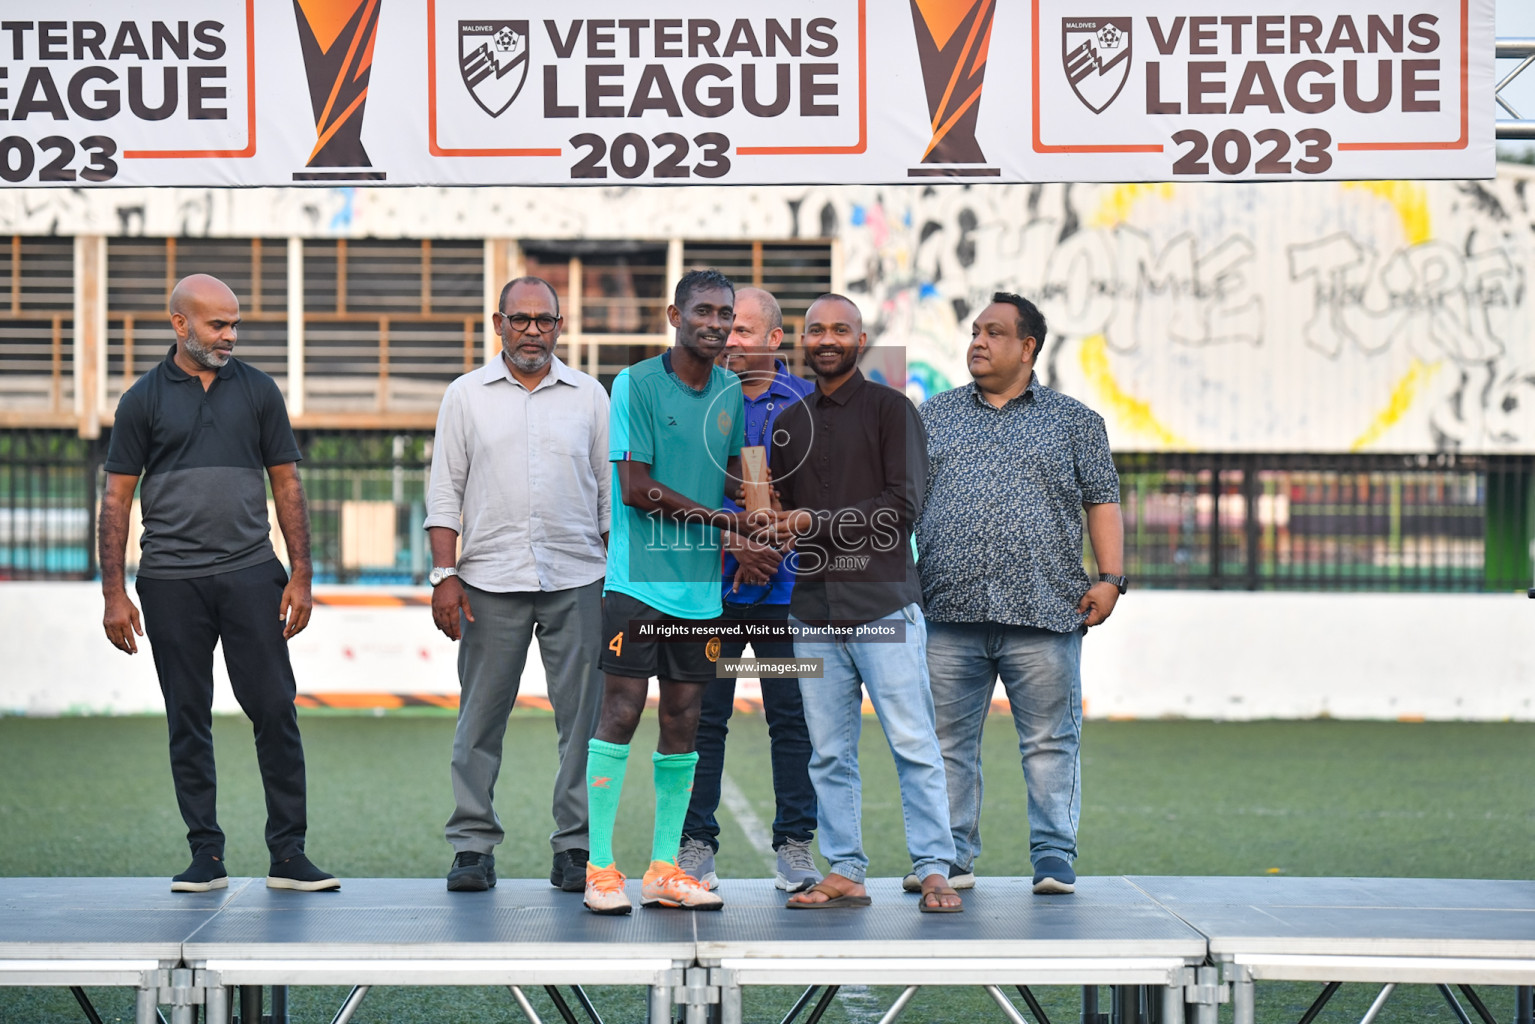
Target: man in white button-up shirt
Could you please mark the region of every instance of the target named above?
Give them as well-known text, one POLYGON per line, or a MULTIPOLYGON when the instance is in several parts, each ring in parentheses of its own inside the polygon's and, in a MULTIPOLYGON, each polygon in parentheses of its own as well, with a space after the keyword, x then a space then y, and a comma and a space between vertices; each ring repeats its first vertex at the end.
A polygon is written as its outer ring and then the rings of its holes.
POLYGON ((559 740, 560 767, 554 784, 551 883, 567 891, 583 892, 589 844, 585 770, 587 745, 595 729, 604 686, 597 661, 601 639, 601 601, 609 520, 608 395, 595 379, 564 364, 554 354, 561 323, 557 295, 547 281, 527 276, 504 286, 493 322, 503 349, 492 363, 458 378, 447 389, 438 416, 425 524, 432 542, 433 621, 449 638, 461 641, 458 664, 462 695, 451 763, 456 808, 444 831, 456 855, 446 881, 451 891, 483 891, 495 885, 493 850, 505 836, 492 804, 509 710, 515 701, 531 638, 537 633, 559 740))

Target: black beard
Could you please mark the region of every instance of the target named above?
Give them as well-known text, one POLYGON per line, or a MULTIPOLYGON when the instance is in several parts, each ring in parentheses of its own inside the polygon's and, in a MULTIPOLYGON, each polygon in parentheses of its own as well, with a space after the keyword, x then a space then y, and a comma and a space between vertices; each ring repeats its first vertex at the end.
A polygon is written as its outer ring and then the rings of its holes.
MULTIPOLYGON (((819 377, 835 377, 840 376, 856 366, 859 354, 856 348, 851 353, 847 354, 834 368, 828 371, 821 370, 820 365, 816 360, 819 350, 810 352, 810 365, 813 372, 819 377)), ((840 354, 840 350, 834 350, 840 354)))
POLYGON ((701 360, 711 362, 719 357, 723 353, 725 340, 723 336, 716 342, 708 342, 699 334, 695 334, 690 337, 680 337, 679 340, 683 347, 701 360), (712 351, 705 347, 707 345, 712 347, 712 351))

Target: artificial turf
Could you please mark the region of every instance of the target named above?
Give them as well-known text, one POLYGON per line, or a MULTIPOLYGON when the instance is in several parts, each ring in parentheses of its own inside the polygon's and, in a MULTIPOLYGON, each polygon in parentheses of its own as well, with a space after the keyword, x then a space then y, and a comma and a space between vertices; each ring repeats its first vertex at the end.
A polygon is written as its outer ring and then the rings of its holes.
MULTIPOLYGON (((1535 866, 1535 723, 1090 722, 1085 726, 1080 874, 1259 874, 1533 878, 1535 866)), ((163 718, 0 719, 0 875, 170 875, 185 865, 186 848, 169 778, 163 718)), ((454 722, 447 716, 303 716, 310 789, 310 857, 342 877, 438 877, 452 858, 440 831, 451 809, 447 764, 454 722)), ((498 874, 544 878, 548 871, 549 794, 556 748, 551 716, 519 712, 511 718, 496 804, 509 836, 497 852, 498 874)), ((1010 720, 992 716, 983 753, 991 782, 984 805, 981 877, 1029 873, 1025 797, 1010 720)), ((261 836, 264 811, 247 722, 223 716, 215 724, 226 857, 233 874, 260 875, 267 864, 261 836)), ((864 719, 864 837, 874 876, 907 871, 894 769, 875 720, 864 719)), ((415 988, 374 990, 354 1020, 359 1024, 388 1021, 519 1020, 504 991, 415 988)), ((759 715, 736 715, 727 749, 727 771, 763 822, 774 816, 766 730, 759 715)), ((652 796, 648 772, 634 772, 627 782, 615 840, 620 866, 637 873, 648 855, 652 796)), ((901 1019, 914 1022, 1002 1019, 980 992, 923 990, 901 1019)), ((67 991, 0 988, 0 1023, 82 1019, 67 991)), ((723 812, 719 872, 725 880, 765 874, 764 862, 729 813, 723 812)), ((1377 1020, 1455 1020, 1432 988, 1403 987, 1377 1020)), ((1260 984, 1260 1020, 1296 1020, 1320 986, 1260 984)), ((894 991, 846 990, 825 1022, 877 1020, 894 991)), ((293 1020, 328 1020, 344 992, 294 989, 293 1020)), ((607 1021, 644 1019, 642 998, 636 991, 594 990, 607 1021)), ((1318 1022, 1359 1019, 1375 992, 1367 986, 1346 986, 1318 1022)), ((782 989, 748 992, 748 1020, 779 1020, 796 994, 782 989)), ((1040 993, 1055 1024, 1077 1018, 1077 991, 1047 988, 1040 993)), ((92 990, 104 1019, 132 1020, 131 992, 92 990)), ((1511 1017, 1512 994, 1490 989, 1485 995, 1500 1019, 1511 1017)), ((637 750, 654 745, 650 719, 635 740, 637 750)), ((533 1002, 547 1020, 554 1008, 539 992, 533 1002)))

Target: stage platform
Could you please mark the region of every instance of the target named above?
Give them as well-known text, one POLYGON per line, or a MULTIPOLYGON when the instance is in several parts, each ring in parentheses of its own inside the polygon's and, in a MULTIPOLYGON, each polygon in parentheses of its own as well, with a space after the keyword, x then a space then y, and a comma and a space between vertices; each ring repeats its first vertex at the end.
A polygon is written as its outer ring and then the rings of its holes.
POLYGON ((724 880, 725 909, 717 914, 639 908, 629 917, 598 917, 542 880, 504 879, 489 893, 447 893, 440 879, 346 879, 339 893, 268 891, 260 879, 231 879, 228 890, 175 895, 161 878, 0 878, 0 986, 125 987, 137 989, 136 1021, 153 1024, 165 1005, 172 1024, 190 1024, 195 1015, 222 1024, 265 986, 354 986, 335 1021, 346 1024, 373 985, 508 986, 529 1020, 538 1020, 522 991, 525 987, 623 985, 647 987, 650 1024, 742 1021, 742 990, 764 985, 811 986, 800 1006, 815 1020, 841 985, 892 985, 904 990, 885 1017, 891 1022, 921 986, 982 986, 996 1002, 999 1018, 1026 1020, 1001 987, 1017 989, 1035 1019, 1031 985, 1082 986, 1085 1018, 1096 1024, 1098 987, 1111 986, 1115 1024, 1214 1022, 1220 1002, 1233 1001, 1237 1024, 1253 1021, 1253 984, 1268 979, 1404 983, 1517 986, 1516 1024, 1530 1024, 1529 986, 1535 985, 1535 882, 1392 879, 1084 877, 1073 896, 1034 896, 1027 879, 981 877, 958 915, 923 915, 894 878, 870 881, 871 908, 791 912, 768 880, 724 880))
MULTIPOLYGON (((1229 986, 1236 1024, 1253 1024, 1254 983, 1258 980, 1437 984, 1462 1021, 1468 1018, 1447 986, 1515 986, 1519 991, 1516 1013, 1517 1024, 1531 1024, 1531 986, 1535 986, 1535 881, 1344 878, 1133 877, 1128 880, 1207 937, 1211 961, 1220 968, 1222 985, 1229 986)), ((1463 992, 1479 1017, 1490 1024, 1474 993, 1463 992)), ((1392 990, 1383 987, 1373 1010, 1378 1011, 1392 990)), ((1330 984, 1320 1005, 1337 989, 1330 984)))

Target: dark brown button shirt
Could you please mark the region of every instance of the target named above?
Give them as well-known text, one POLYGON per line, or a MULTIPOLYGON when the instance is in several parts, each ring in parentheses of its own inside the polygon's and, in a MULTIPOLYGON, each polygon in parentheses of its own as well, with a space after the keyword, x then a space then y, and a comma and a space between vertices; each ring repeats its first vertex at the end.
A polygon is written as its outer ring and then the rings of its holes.
POLYGON ((858 371, 830 396, 818 389, 784 410, 777 419, 771 456, 772 477, 785 509, 807 509, 815 513, 815 529, 799 539, 795 553, 797 580, 789 606, 792 616, 811 625, 853 625, 874 621, 922 599, 910 539, 921 513, 928 472, 926 433, 916 410, 902 392, 868 381, 858 371))

